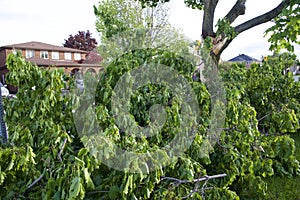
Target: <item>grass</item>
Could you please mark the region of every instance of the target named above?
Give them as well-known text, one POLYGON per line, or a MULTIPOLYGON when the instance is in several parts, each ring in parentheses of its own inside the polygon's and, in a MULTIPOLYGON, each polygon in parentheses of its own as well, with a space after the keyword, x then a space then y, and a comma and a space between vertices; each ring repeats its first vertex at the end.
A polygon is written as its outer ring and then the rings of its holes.
MULTIPOLYGON (((274 200, 300 200, 300 177, 295 177, 291 178, 275 176, 271 177, 266 180, 268 184, 267 196, 263 199, 274 200)), ((299 161, 300 161, 300 133, 296 134, 290 135, 295 141, 296 149, 296 156, 299 161)))

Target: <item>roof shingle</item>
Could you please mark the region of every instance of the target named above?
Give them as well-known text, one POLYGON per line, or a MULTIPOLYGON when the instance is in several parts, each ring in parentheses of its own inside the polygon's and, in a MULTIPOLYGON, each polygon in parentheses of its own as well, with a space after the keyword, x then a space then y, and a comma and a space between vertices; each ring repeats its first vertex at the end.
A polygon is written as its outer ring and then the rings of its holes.
POLYGON ((233 58, 227 61, 232 62, 258 62, 260 61, 256 59, 244 54, 240 54, 240 55, 233 58))

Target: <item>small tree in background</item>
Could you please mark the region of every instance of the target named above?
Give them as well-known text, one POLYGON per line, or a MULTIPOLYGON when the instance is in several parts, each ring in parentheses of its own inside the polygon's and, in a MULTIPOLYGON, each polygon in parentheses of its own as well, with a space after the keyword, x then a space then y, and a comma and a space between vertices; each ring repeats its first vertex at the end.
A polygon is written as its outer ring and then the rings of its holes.
POLYGON ((95 38, 92 38, 91 34, 88 29, 87 32, 83 31, 78 31, 78 34, 74 35, 70 35, 68 39, 66 40, 65 38, 65 43, 62 45, 65 47, 82 50, 87 51, 92 51, 97 45, 98 44, 95 38))
POLYGON ((99 45, 98 49, 101 56, 103 58, 102 65, 106 65, 129 50, 147 48, 151 46, 154 47, 167 47, 169 51, 179 52, 183 55, 187 55, 188 50, 189 40, 182 34, 181 30, 171 26, 169 22, 169 4, 160 3, 155 7, 151 7, 143 8, 138 1, 124 0, 104 0, 99 2, 97 6, 94 4, 94 13, 96 17, 96 29, 100 36, 100 41, 101 45, 99 45))

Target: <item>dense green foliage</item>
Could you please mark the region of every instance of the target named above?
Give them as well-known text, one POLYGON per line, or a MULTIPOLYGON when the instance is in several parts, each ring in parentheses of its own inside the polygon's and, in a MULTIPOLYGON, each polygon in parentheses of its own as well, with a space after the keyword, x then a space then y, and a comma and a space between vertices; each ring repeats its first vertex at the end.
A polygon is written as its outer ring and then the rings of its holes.
POLYGON ((61 90, 63 87, 62 77, 63 73, 56 70, 45 70, 25 61, 26 60, 18 55, 10 54, 7 60, 7 66, 10 71, 7 79, 11 84, 19 86, 19 91, 16 98, 5 102, 6 112, 6 121, 8 126, 9 136, 9 143, 2 145, 0 153, 1 161, 0 168, 2 193, 1 194, 1 199, 22 199, 26 197, 33 199, 42 197, 45 199, 71 199, 84 197, 85 191, 94 187, 89 174, 97 165, 94 162, 93 158, 88 158, 88 152, 81 148, 78 136, 77 138, 71 110, 71 98, 61 96, 61 90), (28 186, 40 177, 43 178, 31 187, 28 186))
MULTIPOLYGON (((208 151, 204 151, 202 146, 209 145, 204 139, 210 127, 211 103, 210 94, 205 85, 199 81, 193 81, 191 77, 195 67, 190 60, 184 59, 176 54, 158 49, 149 49, 130 52, 113 61, 100 76, 96 99, 95 112, 97 116, 96 122, 102 127, 107 137, 123 149, 145 152, 162 147, 175 137, 183 117, 180 108, 181 100, 169 88, 159 84, 150 84, 139 87, 130 98, 130 115, 141 126, 147 125, 151 119, 148 112, 152 105, 160 104, 166 107, 166 121, 161 130, 153 137, 137 137, 125 134, 116 123, 116 119, 112 110, 111 97, 114 87, 122 75, 146 63, 161 63, 174 69, 184 76, 195 92, 199 105, 198 130, 191 146, 179 158, 165 167, 159 164, 157 169, 148 173, 132 173, 109 168, 84 147, 76 130, 72 113, 72 102, 80 101, 76 95, 61 96, 62 73, 56 70, 45 70, 26 62, 24 58, 11 54, 6 62, 10 71, 8 77, 9 83, 19 86, 18 98, 5 102, 6 112, 6 120, 9 130, 9 143, 0 145, 0 184, 3 189, 0 195, 3 199, 41 198, 48 199, 93 199, 97 198, 112 199, 178 199, 186 197, 201 199, 204 194, 207 199, 257 199, 264 196, 267 189, 266 177, 277 176, 294 176, 299 174, 299 164, 295 156, 295 141, 287 134, 298 131, 299 111, 299 83, 294 82, 290 73, 283 74, 281 70, 287 66, 284 60, 269 60, 261 65, 254 65, 247 71, 244 66, 234 64, 222 71, 227 98, 226 118, 218 142, 208 151), (214 179, 207 182, 189 182, 205 175, 213 175, 227 173, 225 178, 214 179), (164 177, 175 177, 175 182, 164 177)), ((141 161, 132 160, 131 167, 138 167, 148 164, 141 161)), ((107 158, 113 157, 107 148, 107 158)), ((165 155, 167 160, 169 155, 165 155)))
POLYGON ((289 51, 293 52, 295 44, 300 44, 299 36, 300 32, 300 6, 299 8, 300 1, 298 0, 291 0, 291 2, 289 6, 281 12, 281 14, 277 17, 276 17, 274 21, 276 23, 266 31, 266 34, 270 34, 269 42, 271 43, 270 49, 277 52, 281 50, 282 49, 286 49, 289 51))
MULTIPOLYGON (((267 192, 266 197, 259 198, 262 199, 283 200, 300 199, 300 190, 299 186, 300 182, 300 178, 299 176, 295 177, 284 177, 280 176, 276 175, 278 176, 269 177, 265 179, 268 185, 268 189, 267 192)), ((289 135, 295 140, 296 149, 296 153, 295 154, 297 159, 300 160, 300 135, 297 133, 289 135)))

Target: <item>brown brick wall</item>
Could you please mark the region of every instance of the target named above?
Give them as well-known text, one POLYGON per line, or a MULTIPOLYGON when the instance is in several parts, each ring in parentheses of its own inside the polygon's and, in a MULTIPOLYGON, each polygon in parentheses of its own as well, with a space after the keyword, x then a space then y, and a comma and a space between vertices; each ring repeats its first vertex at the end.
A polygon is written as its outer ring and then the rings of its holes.
POLYGON ((59 52, 59 56, 60 60, 64 60, 64 52, 59 52))
POLYGON ((35 50, 35 57, 40 57, 40 51, 39 50, 35 50))
POLYGON ((4 66, 6 62, 6 50, 4 49, 3 48, 0 52, 0 67, 4 66))

